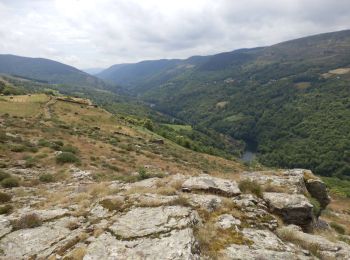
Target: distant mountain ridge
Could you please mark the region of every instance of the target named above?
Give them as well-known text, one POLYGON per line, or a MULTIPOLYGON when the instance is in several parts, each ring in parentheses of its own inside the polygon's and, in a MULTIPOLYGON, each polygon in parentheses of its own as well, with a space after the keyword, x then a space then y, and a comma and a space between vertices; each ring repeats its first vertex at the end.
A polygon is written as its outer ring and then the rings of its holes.
POLYGON ((32 58, 24 57, 13 55, 2 54, 0 57, 0 73, 8 74, 41 81, 51 84, 66 84, 79 86, 83 87, 98 88, 103 88, 105 85, 103 81, 71 66, 55 61, 47 59, 41 58, 32 58))
POLYGON ((318 174, 330 176, 334 175, 350 179, 350 111, 349 107, 350 91, 350 29, 301 38, 280 43, 271 46, 237 50, 209 56, 193 57, 183 60, 163 60, 147 61, 121 66, 117 64, 97 75, 102 78, 117 83, 123 88, 143 100, 152 104, 154 109, 183 120, 190 124, 215 130, 246 142, 248 146, 256 144, 259 161, 267 165, 288 168, 298 167, 311 169, 318 174))

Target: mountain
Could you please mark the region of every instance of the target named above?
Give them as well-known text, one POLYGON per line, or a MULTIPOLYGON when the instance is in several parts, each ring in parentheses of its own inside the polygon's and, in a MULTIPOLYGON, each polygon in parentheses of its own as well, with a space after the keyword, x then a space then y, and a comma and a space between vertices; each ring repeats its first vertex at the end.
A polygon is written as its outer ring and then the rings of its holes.
POLYGON ((152 108, 185 121, 189 124, 212 129, 246 142, 248 148, 257 153, 260 161, 267 165, 287 168, 292 167, 310 168, 318 174, 346 178, 350 178, 350 114, 349 104, 350 92, 349 86, 350 76, 350 30, 341 31, 311 36, 285 42, 270 46, 250 49, 244 49, 203 57, 194 57, 183 60, 169 60, 147 61, 134 64, 116 65, 102 72, 97 76, 120 84, 125 89, 145 101, 154 104, 152 108))
POLYGON ((88 68, 81 70, 89 74, 94 76, 95 75, 103 71, 105 69, 103 68, 88 68))
MULTIPOLYGON (((293 169, 286 170, 268 169, 193 151, 180 146, 156 134, 134 120, 110 113, 86 100, 68 96, 33 93, 29 95, 0 96, 0 166, 0 259, 146 259, 189 259, 350 259, 349 235, 350 231, 350 200, 332 192, 332 201, 324 182, 309 170, 293 169)), ((343 189, 350 197, 350 190, 348 186, 343 189)))
POLYGON ((71 66, 60 63, 52 60, 40 58, 31 58, 12 55, 0 55, 0 73, 8 74, 25 78, 32 79, 45 83, 54 84, 66 84, 76 86, 86 87, 93 88, 101 88, 105 86, 103 81, 71 66))

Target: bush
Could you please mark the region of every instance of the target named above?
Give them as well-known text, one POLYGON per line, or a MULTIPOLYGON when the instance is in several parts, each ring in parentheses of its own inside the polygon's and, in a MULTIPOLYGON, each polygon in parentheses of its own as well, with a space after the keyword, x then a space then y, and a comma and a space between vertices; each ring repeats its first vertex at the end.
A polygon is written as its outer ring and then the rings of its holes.
POLYGON ((335 222, 331 222, 330 225, 337 233, 344 235, 345 233, 345 228, 341 225, 335 222))
POLYGON ((246 179, 239 182, 239 189, 244 193, 250 193, 254 194, 258 197, 262 197, 263 190, 262 189, 260 185, 260 184, 255 181, 250 180, 246 179))
POLYGON ((0 192, 0 203, 5 203, 10 201, 12 197, 10 197, 12 196, 8 194, 3 192, 0 192))
POLYGON ((312 197, 310 197, 309 200, 310 202, 313 206, 313 212, 316 217, 320 216, 321 212, 321 207, 319 201, 312 197))
POLYGON ((53 182, 54 180, 54 176, 51 174, 50 174, 46 173, 48 174, 43 174, 39 176, 39 180, 42 182, 49 183, 49 182, 53 182))
POLYGON ((13 207, 10 205, 3 205, 5 206, 1 206, 0 209, 0 215, 4 214, 8 214, 11 213, 12 209, 13 211, 13 207))
POLYGON ((56 162, 60 164, 71 163, 76 163, 80 161, 79 158, 76 157, 73 153, 69 152, 63 152, 56 157, 56 162))
POLYGON ((15 230, 29 228, 34 228, 42 225, 42 221, 38 215, 34 213, 33 213, 22 216, 20 219, 19 219, 15 221, 14 222, 12 225, 15 230))
POLYGON ((142 180, 149 178, 150 178, 150 175, 149 175, 144 167, 141 167, 138 172, 139 175, 139 179, 142 180))
POLYGON ((78 154, 79 151, 78 148, 74 147, 70 145, 66 145, 68 146, 63 146, 61 150, 63 152, 69 152, 73 154, 78 154))
POLYGON ((19 182, 17 178, 13 177, 9 177, 4 179, 1 181, 1 186, 5 188, 10 188, 17 187, 19 186, 19 182))
POLYGON ((5 179, 10 177, 12 176, 8 173, 6 173, 2 171, 0 171, 0 182, 5 179))
POLYGON ((11 147, 11 151, 14 152, 24 152, 26 149, 26 147, 22 145, 14 145, 11 147))

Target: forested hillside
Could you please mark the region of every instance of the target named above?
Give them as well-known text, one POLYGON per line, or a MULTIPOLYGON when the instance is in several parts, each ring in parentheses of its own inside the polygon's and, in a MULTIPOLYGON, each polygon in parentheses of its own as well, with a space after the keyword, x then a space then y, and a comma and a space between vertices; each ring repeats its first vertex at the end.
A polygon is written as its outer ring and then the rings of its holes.
MULTIPOLYGON (((245 49, 204 57, 193 57, 186 60, 179 60, 171 66, 162 66, 153 73, 149 71, 140 71, 140 63, 128 66, 128 70, 138 70, 137 74, 130 73, 130 79, 116 70, 115 75, 111 74, 110 79, 116 78, 124 88, 154 105, 155 109, 171 115, 197 126, 214 129, 237 139, 243 140, 248 144, 256 144, 260 161, 269 166, 310 168, 318 174, 346 178, 350 177, 350 67, 350 30, 312 36, 261 48, 245 49)), ((153 66, 156 67, 157 61, 153 61, 153 66)))
POLYGON ((0 73, 13 75, 29 79, 33 79, 44 83, 57 84, 67 84, 92 88, 101 88, 105 87, 105 83, 101 80, 75 68, 71 66, 60 63, 52 60, 40 58, 30 58, 12 55, 0 55, 0 73))

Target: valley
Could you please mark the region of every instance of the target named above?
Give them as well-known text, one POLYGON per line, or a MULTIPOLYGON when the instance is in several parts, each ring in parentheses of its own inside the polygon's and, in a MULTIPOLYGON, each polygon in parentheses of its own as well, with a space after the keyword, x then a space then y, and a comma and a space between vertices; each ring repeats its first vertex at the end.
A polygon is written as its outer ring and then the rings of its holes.
POLYGON ((125 259, 350 259, 350 87, 350 30, 303 38, 265 47, 238 50, 209 56, 194 56, 187 59, 154 60, 115 65, 93 76, 70 66, 50 60, 0 54, 0 259, 62 259, 66 260, 125 259))

